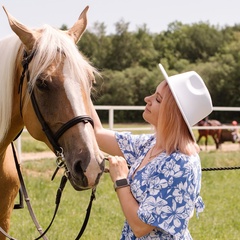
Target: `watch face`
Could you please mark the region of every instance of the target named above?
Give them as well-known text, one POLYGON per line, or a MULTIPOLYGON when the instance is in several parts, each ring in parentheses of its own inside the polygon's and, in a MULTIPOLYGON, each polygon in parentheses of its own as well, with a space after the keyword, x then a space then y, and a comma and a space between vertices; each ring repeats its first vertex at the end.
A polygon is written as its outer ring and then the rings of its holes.
POLYGON ((121 180, 117 180, 116 183, 117 186, 121 186, 128 185, 129 184, 127 179, 119 179, 121 180))
POLYGON ((127 179, 125 177, 124 179, 120 179, 115 181, 114 186, 115 192, 116 190, 116 189, 129 186, 129 183, 127 179))

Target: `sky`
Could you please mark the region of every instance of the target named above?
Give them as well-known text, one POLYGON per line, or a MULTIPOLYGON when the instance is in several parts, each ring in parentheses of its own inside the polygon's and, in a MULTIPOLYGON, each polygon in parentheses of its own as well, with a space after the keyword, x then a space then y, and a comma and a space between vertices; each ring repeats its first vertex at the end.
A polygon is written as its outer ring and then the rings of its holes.
MULTIPOLYGON (((1 6, 5 6, 9 13, 25 25, 32 28, 38 28, 45 24, 60 28, 64 23, 69 29, 78 18, 83 9, 88 5, 90 7, 88 13, 88 29, 91 30, 95 22, 104 23, 106 26, 107 34, 115 33, 115 24, 121 20, 129 23, 129 31, 134 31, 145 24, 151 33, 159 33, 167 29, 168 24, 175 21, 179 21, 185 24, 197 23, 201 21, 210 23, 212 25, 223 27, 227 25, 232 26, 235 24, 240 24, 240 0, 177 0, 91 0, 0 0, 1 6)), ((5 13, 0 6, 0 38, 12 33, 7 20, 5 13)))

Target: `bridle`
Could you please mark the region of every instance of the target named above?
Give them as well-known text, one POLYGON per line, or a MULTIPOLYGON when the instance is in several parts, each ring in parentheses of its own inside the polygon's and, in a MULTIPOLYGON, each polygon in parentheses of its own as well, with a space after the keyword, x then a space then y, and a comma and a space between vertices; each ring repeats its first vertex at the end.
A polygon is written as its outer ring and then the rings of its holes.
MULTIPOLYGON (((51 226, 55 218, 60 202, 62 193, 68 179, 69 172, 66 165, 64 155, 64 151, 58 142, 59 139, 68 129, 81 122, 85 124, 90 123, 94 127, 93 121, 91 117, 87 115, 77 116, 62 125, 58 131, 54 134, 44 119, 42 115, 36 100, 33 87, 30 81, 30 76, 28 68, 30 62, 31 62, 37 51, 33 50, 29 55, 24 49, 22 64, 23 70, 21 75, 20 80, 18 91, 20 95, 20 112, 22 117, 22 91, 23 83, 25 78, 25 74, 27 74, 26 79, 27 77, 28 90, 33 108, 38 119, 41 125, 44 132, 53 148, 55 154, 57 158, 56 162, 57 164, 57 168, 53 174, 52 181, 60 168, 64 168, 64 174, 62 177, 56 196, 55 204, 56 204, 54 213, 51 221, 49 225, 44 232, 38 222, 31 206, 23 178, 21 173, 20 166, 18 162, 16 153, 14 148, 13 143, 11 143, 16 166, 21 186, 21 191, 23 194, 28 207, 29 212, 35 225, 37 229, 40 234, 35 240, 42 238, 46 240, 48 239, 45 235, 51 226)), ((78 235, 75 240, 80 239, 87 225, 91 210, 93 200, 95 199, 96 188, 93 188, 86 214, 83 224, 78 235)), ((7 234, 0 226, 0 232, 6 237, 11 240, 16 240, 16 239, 7 234)))
POLYGON ((63 148, 59 145, 58 141, 61 136, 70 128, 75 125, 81 122, 86 123, 90 123, 94 128, 94 124, 92 119, 90 116, 84 115, 75 117, 64 124, 61 127, 55 134, 53 133, 44 119, 42 115, 35 97, 34 90, 32 85, 30 81, 30 76, 28 68, 29 64, 33 58, 36 53, 36 50, 34 50, 28 55, 26 51, 24 51, 22 63, 23 69, 23 71, 20 78, 19 90, 20 98, 20 110, 22 115, 22 88, 25 77, 25 74, 27 74, 28 91, 30 95, 32 105, 34 109, 36 115, 42 127, 42 129, 47 137, 53 148, 56 155, 59 153, 62 153, 63 148))

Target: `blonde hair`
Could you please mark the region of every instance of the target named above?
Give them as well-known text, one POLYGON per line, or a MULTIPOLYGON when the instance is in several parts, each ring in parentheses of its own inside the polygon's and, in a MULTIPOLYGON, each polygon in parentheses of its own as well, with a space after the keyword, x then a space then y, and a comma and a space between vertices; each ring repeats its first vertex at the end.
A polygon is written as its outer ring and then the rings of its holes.
POLYGON ((160 104, 160 107, 158 119, 158 123, 156 135, 158 139, 158 144, 169 154, 175 151, 179 151, 190 156, 199 152, 199 147, 192 138, 188 128, 178 107, 176 102, 166 81, 163 87, 162 96, 162 100, 160 104))

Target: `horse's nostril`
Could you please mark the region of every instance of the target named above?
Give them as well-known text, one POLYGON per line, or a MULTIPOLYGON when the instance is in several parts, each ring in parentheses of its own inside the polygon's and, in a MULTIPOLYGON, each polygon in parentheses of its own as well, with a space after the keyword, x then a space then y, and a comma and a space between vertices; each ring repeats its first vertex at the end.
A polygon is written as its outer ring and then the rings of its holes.
POLYGON ((77 161, 74 165, 73 167, 72 180, 78 184, 80 183, 82 187, 87 187, 88 185, 88 180, 84 173, 85 173, 85 170, 82 168, 81 161, 77 161))
POLYGON ((76 174, 84 175, 84 170, 82 168, 81 163, 82 162, 78 161, 74 164, 74 170, 76 174))

